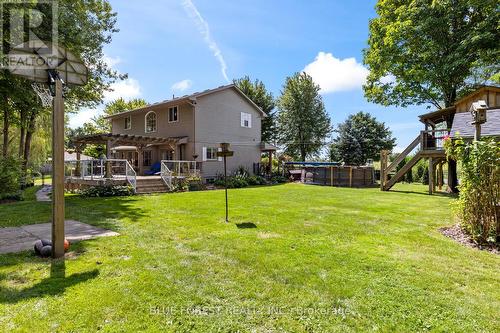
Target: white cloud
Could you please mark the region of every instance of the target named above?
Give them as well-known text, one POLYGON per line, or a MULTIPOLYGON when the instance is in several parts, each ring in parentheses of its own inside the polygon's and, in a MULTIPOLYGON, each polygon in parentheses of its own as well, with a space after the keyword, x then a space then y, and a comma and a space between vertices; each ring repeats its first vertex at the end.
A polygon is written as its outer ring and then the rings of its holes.
POLYGON ((227 75, 227 66, 221 51, 215 41, 212 37, 210 33, 210 29, 208 23, 207 23, 191 0, 183 0, 182 4, 185 10, 188 14, 194 21, 197 26, 199 31, 203 37, 205 42, 219 63, 222 75, 227 82, 229 82, 229 79, 227 75))
POLYGON ((192 81, 188 79, 186 79, 181 81, 180 81, 173 84, 171 88, 172 90, 179 91, 184 91, 188 89, 192 86, 192 81))
POLYGON ((332 53, 319 52, 314 61, 306 66, 303 71, 310 75, 313 79, 321 88, 321 93, 329 93, 359 89, 364 84, 369 73, 369 70, 359 63, 353 58, 339 59, 334 57, 332 53))
POLYGON ((122 58, 109 56, 105 54, 103 57, 103 61, 110 67, 112 68, 116 66, 117 64, 121 63, 121 59, 122 58))
POLYGON ((128 78, 128 79, 116 82, 111 85, 110 89, 113 89, 110 91, 106 91, 104 94, 104 101, 109 102, 119 98, 124 98, 122 99, 129 100, 141 96, 141 89, 138 81, 132 78, 128 78))
POLYGON ((97 116, 103 112, 102 106, 98 108, 92 109, 82 109, 76 114, 71 114, 69 118, 69 127, 72 128, 82 127, 85 122, 89 122, 93 117, 97 116))

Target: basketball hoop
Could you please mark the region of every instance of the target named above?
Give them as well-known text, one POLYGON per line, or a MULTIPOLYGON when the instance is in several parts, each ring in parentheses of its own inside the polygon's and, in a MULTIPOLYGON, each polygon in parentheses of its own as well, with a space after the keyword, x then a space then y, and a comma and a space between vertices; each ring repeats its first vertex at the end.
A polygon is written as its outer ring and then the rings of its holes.
POLYGON ((55 45, 48 47, 48 43, 36 40, 27 42, 12 48, 8 58, 8 70, 13 74, 32 81, 32 87, 39 97, 43 106, 48 107, 52 106, 52 245, 52 258, 58 258, 64 256, 64 180, 64 102, 63 89, 66 84, 80 86, 85 85, 88 80, 88 70, 84 63, 65 48, 55 45))
POLYGON ((43 106, 46 107, 51 107, 53 102, 53 97, 51 92, 47 85, 43 83, 33 82, 31 85, 33 89, 39 97, 43 106))

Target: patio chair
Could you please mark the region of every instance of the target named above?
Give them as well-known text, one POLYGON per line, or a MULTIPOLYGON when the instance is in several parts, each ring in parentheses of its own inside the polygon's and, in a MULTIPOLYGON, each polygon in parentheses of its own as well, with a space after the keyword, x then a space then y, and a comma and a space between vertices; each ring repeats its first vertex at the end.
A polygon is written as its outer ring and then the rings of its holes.
POLYGON ((150 170, 144 172, 145 175, 159 175, 161 172, 161 163, 159 162, 155 162, 150 168, 150 170))

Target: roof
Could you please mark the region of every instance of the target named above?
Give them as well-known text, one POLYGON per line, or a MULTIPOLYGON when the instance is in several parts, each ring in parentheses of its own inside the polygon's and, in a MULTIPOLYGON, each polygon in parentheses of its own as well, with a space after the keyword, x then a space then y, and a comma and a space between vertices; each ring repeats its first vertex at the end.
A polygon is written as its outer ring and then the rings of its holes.
POLYGON ((208 89, 201 92, 196 92, 190 95, 186 95, 168 100, 166 100, 148 105, 143 107, 128 111, 122 112, 112 115, 105 117, 105 119, 111 119, 123 116, 124 115, 135 113, 145 110, 147 110, 153 107, 163 105, 175 104, 183 101, 187 102, 194 101, 198 98, 207 95, 216 93, 224 90, 231 89, 235 90, 251 105, 264 117, 268 115, 259 107, 245 94, 234 84, 228 84, 230 85, 221 86, 217 88, 212 89, 208 89))
MULTIPOLYGON (((475 126, 471 124, 472 122, 472 116, 470 112, 462 112, 460 113, 456 113, 450 135, 451 137, 458 136, 465 138, 474 137, 475 130, 475 126)), ((481 136, 496 136, 500 137, 500 109, 491 109, 487 111, 487 122, 481 125, 481 136)))
MULTIPOLYGON (((76 152, 71 152, 65 151, 64 154, 64 160, 67 161, 75 161, 77 160, 77 156, 76 152)), ((92 157, 82 154, 80 154, 80 160, 89 160, 93 159, 92 157)))
POLYGON ((444 121, 449 117, 455 115, 457 105, 470 98, 487 90, 491 90, 495 91, 500 92, 500 87, 488 85, 482 85, 472 92, 455 101, 454 105, 449 107, 438 110, 424 114, 420 115, 419 118, 420 121, 425 123, 426 120, 429 120, 435 123, 442 121, 444 121))
POLYGON ((118 134, 105 133, 101 134, 96 134, 81 136, 74 139, 74 143, 93 144, 100 144, 108 142, 112 142, 112 144, 121 145, 136 145, 163 144, 168 144, 172 145, 178 143, 183 140, 187 140, 187 137, 167 137, 169 138, 146 136, 134 135, 118 134))
POLYGON ((261 145, 261 151, 275 151, 279 149, 275 146, 266 142, 262 142, 261 145))
POLYGON ((500 87, 489 85, 484 85, 479 87, 477 87, 479 88, 466 95, 455 101, 454 105, 460 104, 462 102, 472 97, 485 91, 486 90, 492 90, 498 92, 500 92, 500 87))
POLYGON ((431 112, 425 114, 419 115, 419 120, 424 123, 429 120, 433 122, 433 123, 437 123, 441 121, 445 121, 450 117, 451 117, 455 114, 456 110, 456 106, 452 106, 450 107, 431 112))

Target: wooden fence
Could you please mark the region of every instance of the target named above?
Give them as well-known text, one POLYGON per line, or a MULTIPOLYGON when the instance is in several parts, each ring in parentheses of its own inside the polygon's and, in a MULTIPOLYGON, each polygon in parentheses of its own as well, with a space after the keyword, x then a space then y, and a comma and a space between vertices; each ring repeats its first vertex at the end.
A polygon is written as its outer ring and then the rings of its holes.
POLYGON ((336 166, 319 166, 311 167, 307 166, 302 168, 301 177, 301 181, 307 184, 311 184, 331 186, 350 187, 362 187, 373 186, 375 183, 373 167, 336 166))

